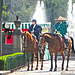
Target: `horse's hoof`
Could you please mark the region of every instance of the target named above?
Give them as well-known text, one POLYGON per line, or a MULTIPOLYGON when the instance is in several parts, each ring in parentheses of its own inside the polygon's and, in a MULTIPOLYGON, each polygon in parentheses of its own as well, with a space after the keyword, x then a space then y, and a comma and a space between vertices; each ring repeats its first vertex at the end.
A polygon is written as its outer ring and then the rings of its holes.
POLYGON ((38 70, 38 68, 37 66, 35 70, 38 70))
POLYGON ((57 71, 57 69, 54 69, 54 71, 57 71))
POLYGON ((26 70, 29 71, 29 69, 26 70))
POLYGON ((67 67, 66 70, 67 71, 68 71, 67 67))
POLYGON ((43 67, 41 67, 41 70, 43 70, 43 67))
POLYGON ((64 68, 60 69, 63 70, 64 70, 64 68))
POLYGON ((31 68, 31 71, 33 71, 33 68, 31 68))
POLYGON ((52 69, 48 70, 51 71, 52 71, 52 69))

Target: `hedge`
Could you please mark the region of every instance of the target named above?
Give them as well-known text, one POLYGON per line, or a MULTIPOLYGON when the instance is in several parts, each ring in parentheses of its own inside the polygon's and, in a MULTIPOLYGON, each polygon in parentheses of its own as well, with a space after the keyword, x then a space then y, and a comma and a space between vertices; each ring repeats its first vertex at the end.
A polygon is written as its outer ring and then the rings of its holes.
MULTIPOLYGON (((11 54, 2 56, 0 56, 0 70, 9 70, 17 68, 26 64, 27 62, 27 55, 23 53, 18 52, 18 53, 11 54)), ((29 59, 31 60, 31 52, 29 55, 29 59)))

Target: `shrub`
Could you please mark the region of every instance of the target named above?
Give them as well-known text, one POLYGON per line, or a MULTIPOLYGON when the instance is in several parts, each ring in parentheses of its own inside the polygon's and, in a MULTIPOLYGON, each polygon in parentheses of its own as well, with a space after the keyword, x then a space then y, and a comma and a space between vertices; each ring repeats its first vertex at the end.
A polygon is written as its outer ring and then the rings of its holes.
POLYGON ((21 53, 19 52, 17 53, 12 54, 1 56, 0 57, 0 70, 6 70, 7 65, 6 67, 7 62, 6 64, 6 62, 8 57, 14 57, 18 55, 23 55, 25 53, 21 53))
MULTIPOLYGON (((0 70, 10 70, 15 69, 19 67, 25 66, 27 63, 27 55, 23 53, 18 52, 18 53, 11 54, 2 56, 0 56, 0 70)), ((31 59, 31 53, 29 53, 29 62, 31 59)))

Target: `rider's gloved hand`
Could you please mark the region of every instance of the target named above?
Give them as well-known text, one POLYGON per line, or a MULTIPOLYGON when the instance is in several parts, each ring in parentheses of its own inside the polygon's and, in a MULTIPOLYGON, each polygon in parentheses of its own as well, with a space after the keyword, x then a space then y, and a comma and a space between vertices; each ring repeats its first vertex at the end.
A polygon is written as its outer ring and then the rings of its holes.
POLYGON ((54 30, 57 31, 57 29, 54 30))
POLYGON ((31 31, 31 35, 32 34, 35 32, 31 31))

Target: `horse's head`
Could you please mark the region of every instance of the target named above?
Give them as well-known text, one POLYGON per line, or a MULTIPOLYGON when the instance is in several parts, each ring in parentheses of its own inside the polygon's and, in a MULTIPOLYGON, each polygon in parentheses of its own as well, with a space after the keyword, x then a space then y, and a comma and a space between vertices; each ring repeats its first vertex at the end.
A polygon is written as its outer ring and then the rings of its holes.
POLYGON ((27 45, 27 36, 26 31, 24 32, 21 31, 21 36, 23 43, 24 47, 28 46, 27 45))
POLYGON ((45 45, 44 34, 40 34, 39 39, 39 48, 40 50, 44 49, 45 45))
POLYGON ((48 40, 53 38, 47 33, 43 33, 45 34, 41 34, 39 40, 39 46, 42 45, 42 48, 46 46, 46 42, 49 43, 47 42, 51 40, 48 40))
POLYGON ((39 37, 39 44, 43 44, 44 42, 44 34, 40 34, 39 37))
POLYGON ((21 33, 21 37, 22 39, 25 34, 25 30, 24 32, 21 30, 20 29, 21 33))

